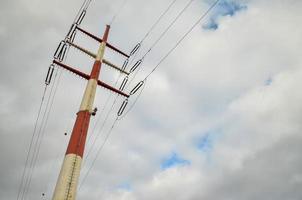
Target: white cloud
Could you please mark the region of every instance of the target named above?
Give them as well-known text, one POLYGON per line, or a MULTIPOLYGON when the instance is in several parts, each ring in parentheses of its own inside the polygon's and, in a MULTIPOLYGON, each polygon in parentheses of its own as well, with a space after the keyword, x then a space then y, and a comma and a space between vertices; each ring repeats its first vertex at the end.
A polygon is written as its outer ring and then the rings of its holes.
MULTIPOLYGON (((300 10, 301 1, 252 1, 246 1, 247 9, 232 17, 228 16, 219 18, 219 28, 215 31, 203 30, 201 24, 190 35, 149 79, 142 95, 135 107, 118 125, 114 130, 79 194, 79 199, 191 199, 240 199, 244 200, 257 199, 301 199, 301 161, 299 157, 301 138, 299 133, 301 129, 301 66, 301 29, 298 25, 301 20, 300 10), (215 137, 211 151, 207 154, 197 149, 194 140, 211 130, 219 130, 219 137, 215 137), (162 159, 174 151, 179 152, 183 158, 190 161, 190 166, 177 166, 161 171, 160 164, 162 159), (123 190, 117 186, 127 182, 132 190, 123 190), (268 78, 272 80, 271 84, 265 85, 268 78)), ((0 76, 1 94, 1 159, 5 161, 1 165, 0 196, 5 199, 15 199, 16 194, 29 140, 41 93, 45 72, 57 43, 64 35, 80 1, 73 5, 73 1, 63 2, 20 1, 3 3, 0 30, 2 70, 0 76), (8 18, 16 23, 9 23, 3 19, 8 18), (14 12, 3 11, 8 8, 14 12)), ((48 126, 29 197, 38 199, 43 191, 48 199, 51 195, 61 160, 68 139, 63 134, 66 130, 70 131, 85 83, 64 72, 48 126), (42 180, 49 180, 49 183, 41 184, 42 180)), ((119 46, 127 52, 133 47, 169 2, 158 1, 153 2, 129 1, 112 27, 110 42, 119 46)), ((156 62, 206 8, 206 5, 196 1, 192 7, 152 52, 143 66, 143 73, 138 74, 137 81, 156 64, 156 62)), ((103 30, 102 24, 109 21, 119 1, 93 2, 83 26, 92 32, 100 35, 103 30)), ((91 61, 71 51, 68 63, 88 71, 91 61)), ((108 93, 101 89, 97 96, 96 104, 102 111, 108 93)), ((155 30, 152 39, 145 43, 147 48, 168 23, 167 19, 155 30)), ((187 2, 182 1, 176 4, 168 15, 169 19, 187 2)), ((95 50, 97 45, 82 39, 78 41, 95 50)), ((106 69, 102 75, 106 81, 115 76, 106 69)), ((111 124, 107 123, 98 143, 99 146, 111 124)), ((122 60, 106 53, 117 64, 122 60)), ((114 110, 116 112, 122 100, 120 99, 114 110)), ((84 172, 90 166, 84 166, 84 172)))

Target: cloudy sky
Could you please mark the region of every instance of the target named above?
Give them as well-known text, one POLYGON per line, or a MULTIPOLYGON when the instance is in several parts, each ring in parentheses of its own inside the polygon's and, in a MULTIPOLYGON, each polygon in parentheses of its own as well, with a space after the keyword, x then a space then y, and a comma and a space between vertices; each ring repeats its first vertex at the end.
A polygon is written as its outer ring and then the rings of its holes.
MULTIPOLYGON (((123 98, 119 97, 114 105, 115 95, 102 88, 98 88, 95 105, 99 110, 96 116, 92 118, 78 194, 78 199, 137 200, 171 199, 180 200, 302 200, 302 194, 302 122, 302 57, 301 0, 221 0, 217 6, 186 38, 149 78, 139 99, 131 111, 117 123, 103 149, 97 153, 110 129, 123 98), (112 104, 114 109, 104 122, 112 104)), ((59 41, 63 40, 83 0, 51 0, 0 0, 0 56, 1 62, 0 91, 0 198, 8 200, 17 198, 27 154, 44 88, 45 75, 59 41)), ((25 192, 26 199, 36 200, 51 198, 75 117, 86 82, 72 73, 59 69, 48 88, 37 127, 34 142, 39 150, 34 168, 26 171, 25 177, 31 177, 29 186, 25 192), (49 114, 44 111, 52 90, 56 93, 49 114), (46 123, 42 123, 43 115, 46 123)), ((128 0, 112 25, 109 42, 128 53, 141 40, 158 17, 173 0, 128 0)), ((127 88, 127 92, 145 76, 209 7, 214 0, 195 0, 146 57, 142 66, 127 88)), ((81 27, 101 37, 105 26, 119 9, 122 0, 92 1, 81 27)), ((133 62, 143 55, 189 0, 178 0, 146 39, 133 62)), ((92 60, 78 51, 71 49, 65 62, 87 73, 90 69, 92 60)), ((116 80, 122 81, 117 72, 104 65, 100 79, 114 85, 116 80)), ((75 42, 95 52, 99 44, 78 32, 75 42)), ((108 49, 105 57, 121 66, 124 58, 108 49)), ((128 110, 138 96, 134 95, 129 100, 128 110)))

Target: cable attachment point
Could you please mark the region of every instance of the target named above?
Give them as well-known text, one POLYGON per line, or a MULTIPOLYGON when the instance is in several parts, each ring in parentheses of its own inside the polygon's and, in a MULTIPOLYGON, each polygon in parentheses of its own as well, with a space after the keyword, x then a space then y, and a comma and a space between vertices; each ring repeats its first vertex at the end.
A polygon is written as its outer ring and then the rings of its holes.
POLYGON ((131 90, 130 95, 134 95, 144 84, 146 82, 143 81, 141 81, 131 90))
POLYGON ((138 43, 133 49, 130 53, 130 56, 134 55, 141 46, 141 43, 138 43))
POLYGON ((126 76, 123 80, 121 84, 119 89, 122 91, 123 91, 128 81, 128 76, 126 76))
POLYGON ((121 116, 123 113, 128 103, 128 98, 126 98, 123 102, 118 112, 118 116, 121 116))
POLYGON ((139 66, 139 64, 140 66, 143 60, 141 59, 137 61, 130 70, 130 73, 134 72, 139 66))
POLYGON ((124 62, 122 68, 122 70, 125 70, 128 64, 129 60, 129 58, 127 58, 124 62))
POLYGON ((48 85, 50 84, 54 70, 54 66, 55 67, 53 63, 49 66, 45 81, 45 84, 48 85))
POLYGON ((68 46, 64 40, 62 41, 61 41, 56 50, 54 55, 54 59, 58 59, 60 62, 63 61, 63 60, 65 57, 67 50, 68 46))

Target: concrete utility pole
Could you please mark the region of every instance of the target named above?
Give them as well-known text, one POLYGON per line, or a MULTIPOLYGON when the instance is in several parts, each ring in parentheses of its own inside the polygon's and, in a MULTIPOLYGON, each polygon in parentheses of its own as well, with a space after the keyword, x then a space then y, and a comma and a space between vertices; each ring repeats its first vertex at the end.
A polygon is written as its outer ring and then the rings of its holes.
MULTIPOLYGON (((90 53, 95 59, 90 75, 85 74, 56 60, 53 61, 53 63, 75 73, 88 80, 88 81, 77 116, 75 122, 65 156, 58 179, 56 185, 53 196, 52 200, 74 200, 76 197, 76 193, 78 184, 85 145, 86 138, 89 126, 90 118, 93 113, 93 105, 95 97, 97 85, 103 86, 110 90, 126 97, 130 96, 121 91, 110 86, 100 81, 99 82, 99 78, 105 50, 106 46, 108 46, 112 49, 120 53, 122 52, 109 44, 107 42, 110 26, 107 24, 102 40, 85 31, 79 28, 76 28, 85 34, 100 42, 100 45, 97 54, 90 53)), ((81 50, 85 53, 89 52, 81 48, 74 44, 70 43, 73 46, 81 50)), ((126 53, 122 53, 124 56, 129 57, 126 53)), ((121 71, 123 72, 127 74, 127 72, 121 71)))

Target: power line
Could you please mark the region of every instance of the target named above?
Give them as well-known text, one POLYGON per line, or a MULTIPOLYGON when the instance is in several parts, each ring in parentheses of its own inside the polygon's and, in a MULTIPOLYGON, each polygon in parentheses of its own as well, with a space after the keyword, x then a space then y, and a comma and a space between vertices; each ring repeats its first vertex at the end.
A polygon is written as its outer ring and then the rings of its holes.
POLYGON ((98 124, 101 120, 101 118, 102 118, 106 108, 112 95, 112 93, 109 93, 108 97, 107 97, 103 107, 97 119, 96 120, 96 121, 91 131, 90 130, 91 134, 90 132, 87 142, 87 144, 89 144, 95 132, 96 128, 98 124))
POLYGON ((190 0, 186 5, 178 14, 174 19, 168 26, 155 41, 151 46, 147 52, 143 55, 142 59, 146 57, 152 50, 157 43, 161 40, 168 31, 175 23, 181 16, 191 4, 194 0, 190 0))
MULTIPOLYGON (((146 57, 165 35, 169 30, 182 15, 188 8, 192 3, 195 0, 190 0, 185 6, 176 16, 172 22, 170 22, 170 23, 166 28, 160 35, 153 43, 150 47, 141 58, 141 59, 136 62, 140 62, 140 65, 142 65, 146 57)), ((155 24, 156 25, 158 24, 159 20, 163 19, 162 18, 168 11, 176 1, 177 0, 175 0, 171 2, 171 3, 161 16, 159 18, 155 24)), ((129 82, 128 87, 130 84, 134 79, 137 75, 139 70, 139 68, 135 73, 133 77, 129 82)), ((150 32, 154 27, 152 26, 150 30, 147 32, 150 32)), ((149 33, 145 34, 148 35, 148 34, 149 33)))
POLYGON ((128 0, 123 0, 123 1, 120 6, 119 8, 113 16, 109 24, 111 26, 120 13, 122 9, 123 9, 126 4, 128 0))
POLYGON ((141 47, 146 39, 154 29, 160 22, 168 12, 171 8, 176 2, 178 0, 173 0, 162 13, 152 25, 148 30, 144 36, 136 46, 134 49, 137 47, 138 47, 138 49, 133 56, 133 58, 129 64, 130 66, 132 63, 135 59, 138 54, 139 50, 140 52, 141 47))
POLYGON ((216 0, 198 19, 193 25, 180 39, 165 55, 155 66, 151 71, 141 82, 143 82, 143 87, 141 90, 141 91, 137 97, 134 102, 131 106, 126 112, 124 116, 122 116, 119 120, 123 119, 132 109, 137 102, 141 95, 145 87, 146 83, 146 82, 149 77, 167 58, 177 47, 192 31, 208 14, 219 2, 221 0, 216 0))
MULTIPOLYGON (((167 13, 173 5, 178 0, 173 0, 159 17, 156 21, 150 28, 140 42, 139 45, 143 45, 142 44, 147 37, 148 37, 151 32, 159 23, 167 13)), ((106 136, 105 140, 100 147, 97 152, 98 152, 95 157, 89 169, 84 176, 84 178, 80 184, 80 189, 86 179, 96 160, 100 151, 102 150, 110 134, 115 126, 116 121, 117 123, 118 117, 114 122, 109 132, 106 136)), ((96 141, 100 135, 100 131, 103 129, 106 122, 116 102, 118 96, 119 96, 118 94, 115 98, 113 103, 111 107, 104 120, 99 132, 96 137, 86 156, 86 158, 89 156, 92 150, 94 145, 95 145, 96 141)), ((137 74, 138 70, 137 70, 132 78, 129 83, 130 84, 137 74)), ((120 7, 122 7, 126 0, 124 0, 122 6, 120 7)), ((114 20, 116 16, 114 16, 112 20, 113 21, 114 20)), ((137 54, 137 51, 134 56, 135 58, 137 54)), ((190 3, 194 0, 191 0, 189 4, 192 4, 190 3)), ((132 61, 131 60, 130 65, 133 60, 134 62, 134 60, 133 58, 132 61)), ((118 80, 117 80, 115 84, 116 85, 118 80)), ((185 8, 182 12, 184 12, 185 8)), ((179 17, 178 15, 177 19, 179 17)), ((175 22, 177 20, 176 18, 175 22)), ((173 25, 172 23, 171 27, 173 25)))
MULTIPOLYGON (((59 159, 61 154, 62 154, 65 149, 65 148, 63 145, 62 148, 59 148, 58 152, 55 154, 54 159, 50 165, 48 167, 47 171, 46 175, 47 173, 47 179, 46 177, 47 181, 46 179, 45 184, 43 187, 42 192, 43 195, 44 193, 45 197, 47 196, 50 185, 50 180, 54 177, 50 174, 52 173, 53 175, 55 167, 57 162, 58 162, 59 159)), ((68 128, 67 127, 66 125, 66 132, 68 128)))
MULTIPOLYGON (((95 141, 97 140, 101 133, 101 129, 102 131, 115 105, 117 99, 119 95, 116 95, 112 105, 111 106, 111 107, 107 113, 101 126, 99 129, 99 130, 95 139, 89 149, 88 152, 85 157, 87 159, 89 155, 91 150, 92 150, 94 145, 95 145, 95 141)), ((110 93, 106 100, 104 107, 95 125, 94 126, 88 139, 88 144, 91 140, 92 136, 95 131, 97 124, 101 121, 101 117, 103 114, 106 108, 113 93, 110 93)), ((118 76, 115 82, 114 87, 116 87, 119 80, 122 74, 120 71, 119 76, 118 76)))
MULTIPOLYGON (((21 199, 24 199, 27 195, 31 182, 40 150, 41 143, 43 139, 48 120, 49 116, 59 84, 61 76, 61 72, 58 81, 56 82, 57 72, 55 75, 55 83, 57 83, 52 85, 50 94, 48 98, 46 107, 44 111, 39 131, 36 133, 43 103, 46 92, 46 86, 45 88, 38 114, 35 124, 34 132, 33 132, 29 148, 26 158, 25 166, 23 171, 20 185, 18 191, 17 200, 18 200, 20 196, 22 191, 21 199), (56 84, 55 88, 54 93, 52 93, 54 86, 56 84), (30 155, 32 152, 32 156, 30 155), (50 102, 50 107, 49 105, 50 102)), ((79 25, 85 17, 87 10, 92 0, 85 0, 79 10, 73 22, 73 24, 77 23, 79 25)), ((67 55, 69 51, 70 46, 67 46, 66 50, 66 54, 63 54, 62 61, 65 60, 67 55)), ((65 40, 68 40, 68 37, 66 36, 65 40)), ((61 46, 59 45, 58 49, 61 46)), ((62 47, 63 48, 64 44, 62 47)))
MULTIPOLYGON (((165 30, 162 33, 159 37, 153 44, 151 47, 143 57, 144 58, 151 50, 161 39, 174 24, 178 19, 185 11, 190 5, 194 0, 190 0, 186 5, 178 14, 165 30)), ((108 133, 105 138, 105 139, 100 147, 98 148, 97 153, 91 165, 88 169, 88 170, 84 176, 84 177, 80 185, 80 189, 82 186, 91 170, 97 159, 99 154, 103 148, 114 127, 118 119, 118 117, 117 117, 108 133)), ((176 1, 177 0, 173 0, 164 11, 157 20, 151 27, 147 32, 139 44, 141 45, 142 42, 147 38, 150 33, 158 24, 166 14, 172 6, 176 1)), ((116 97, 109 112, 108 111, 107 116, 109 115, 116 101, 117 97, 116 97)), ((134 81, 134 79, 138 72, 138 69, 135 73, 134 77, 131 79, 129 85, 133 79, 134 81)), ((137 102, 138 98, 137 98, 131 108, 131 110, 136 102, 137 102)), ((88 153, 87 158, 90 153, 92 148, 92 147, 91 147, 88 153)), ((93 146, 95 142, 97 138, 96 138, 93 144, 93 146)), ((104 125, 104 123, 103 122, 102 129, 104 125)), ((130 111, 129 109, 126 114, 130 111)))
POLYGON ((142 39, 140 43, 141 43, 148 37, 151 32, 159 23, 162 19, 167 13, 170 9, 176 2, 178 0, 173 0, 164 11, 158 18, 156 21, 150 28, 142 39))
POLYGON ((113 123, 106 136, 105 137, 104 141, 103 142, 99 148, 98 149, 95 157, 92 162, 92 163, 88 169, 88 170, 84 176, 81 183, 79 187, 80 190, 81 188, 88 176, 96 161, 100 153, 104 147, 112 132, 112 131, 114 128, 118 120, 118 118, 116 118, 113 123))
POLYGON ((105 118, 98 132, 100 133, 98 134, 97 135, 92 144, 86 155, 86 159, 87 159, 92 151, 95 144, 97 140, 101 134, 100 134, 104 127, 113 109, 117 99, 116 97, 114 101, 111 106, 111 107, 107 113, 105 118))
POLYGON ((28 177, 29 177, 26 186, 25 184, 25 189, 24 196, 26 197, 27 194, 29 190, 30 184, 31 186, 32 177, 36 168, 37 161, 40 153, 42 141, 43 141, 45 135, 46 129, 49 119, 50 114, 53 107, 53 105, 58 88, 61 79, 62 71, 59 72, 59 76, 58 79, 56 79, 58 72, 59 69, 58 69, 56 74, 55 75, 55 80, 57 80, 53 86, 51 89, 49 97, 46 105, 46 109, 43 115, 40 128, 39 127, 38 136, 34 149, 33 158, 30 167, 30 169, 28 177), (54 87, 54 91, 53 89, 54 87))
POLYGON ((133 108, 137 102, 140 97, 141 97, 142 93, 145 88, 147 80, 145 80, 142 86, 142 88, 139 93, 135 99, 133 103, 130 107, 125 113, 125 114, 119 117, 118 119, 119 121, 125 118, 125 117, 133 108))
POLYGON ((145 80, 161 65, 163 61, 167 59, 167 58, 178 46, 187 36, 190 32, 191 33, 194 28, 199 24, 201 20, 205 18, 210 11, 217 5, 220 0, 216 0, 206 11, 203 15, 201 15, 198 19, 191 27, 178 41, 165 55, 152 70, 144 79, 145 80))
MULTIPOLYGON (((25 183, 25 186, 22 199, 26 194, 30 185, 31 180, 33 171, 34 171, 39 153, 41 142, 43 138, 44 133, 47 123, 50 111, 52 107, 53 101, 55 97, 56 92, 59 82, 55 88, 54 95, 51 97, 52 92, 50 95, 51 103, 49 108, 48 106, 48 102, 45 111, 43 115, 42 123, 40 129, 38 133, 37 140, 35 141, 33 153, 33 157, 30 163, 30 171, 25 183), (46 114, 46 120, 43 119, 46 114), (42 139, 38 139, 42 136, 42 139)), ((160 60, 158 63, 151 71, 142 81, 146 81, 151 74, 158 68, 177 47, 187 36, 199 23, 217 4, 220 0, 217 0, 193 25, 181 38, 160 60)), ((176 17, 162 33, 156 41, 152 44, 150 48, 143 57, 143 59, 162 38, 173 25, 189 6, 194 0, 191 0, 181 11, 176 17)), ((82 183, 84 182, 97 159, 99 154, 103 148, 118 120, 118 116, 113 123, 102 144, 98 149, 97 154, 87 172, 85 175, 82 183)), ((174 0, 168 7, 146 34, 141 41, 142 43, 153 29, 167 12, 175 2, 177 0, 174 0)), ((36 132, 36 128, 41 111, 42 106, 44 98, 45 92, 42 99, 43 99, 39 110, 34 133, 36 132)), ((90 0, 84 2, 81 8, 82 9, 86 10, 91 0, 90 0)), ((109 112, 108 112, 104 122, 105 123, 108 117, 111 112, 116 101, 116 98, 109 112)), ((33 142, 31 142, 27 157, 26 162, 27 163, 29 159, 29 155, 31 151, 31 147, 33 144, 33 142)), ((126 113, 121 119, 125 117, 132 108, 136 102, 139 97, 134 101, 134 103, 126 113)), ((82 16, 83 11, 77 15, 76 19, 82 16)), ((27 167, 26 165, 22 176, 25 177, 25 172, 27 167)), ((117 16, 117 14, 112 18, 111 24, 117 16)), ((19 199, 20 192, 19 190, 17 199, 19 199)), ((23 184, 23 179, 22 177, 21 185, 23 184)), ((125 4, 126 0, 122 2, 125 4)), ((134 77, 137 75, 135 73, 134 77)), ((144 88, 140 91, 142 92, 144 88)), ((103 125, 101 129, 102 131, 103 125)))
MULTIPOLYGON (((144 86, 138 96, 135 100, 133 105, 128 110, 123 117, 119 119, 118 116, 113 123, 102 144, 98 150, 94 159, 91 165, 88 169, 87 173, 86 173, 80 186, 84 183, 87 178, 88 175, 96 161, 100 153, 107 141, 110 135, 118 120, 120 120, 124 118, 132 109, 141 95, 143 90, 144 90, 145 85, 148 78, 160 65, 177 47, 187 36, 200 22, 201 20, 205 18, 210 11, 217 5, 220 0, 218 0, 214 2, 206 11, 193 25, 181 38, 167 53, 158 63, 153 69, 144 79, 144 86)), ((187 5, 186 8, 192 2, 190 1, 187 5)))
POLYGON ((36 120, 34 124, 34 128, 30 142, 30 144, 27 153, 25 164, 24 168, 22 173, 21 180, 18 191, 17 200, 19 199, 21 192, 23 183, 25 178, 27 166, 30 158, 30 155, 33 143, 34 143, 34 139, 36 134, 36 130, 38 125, 38 123, 42 109, 47 88, 47 85, 45 85, 45 86, 42 97, 41 102, 39 107, 37 116, 36 120))

